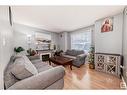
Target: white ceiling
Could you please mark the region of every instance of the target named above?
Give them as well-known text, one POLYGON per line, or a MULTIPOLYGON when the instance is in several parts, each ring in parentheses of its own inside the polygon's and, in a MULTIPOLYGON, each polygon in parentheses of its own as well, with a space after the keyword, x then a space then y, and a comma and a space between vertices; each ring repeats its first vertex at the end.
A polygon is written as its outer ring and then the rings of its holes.
POLYGON ((88 26, 94 24, 95 21, 99 19, 114 15, 119 13, 123 11, 124 7, 125 6, 13 6, 12 9, 13 19, 15 23, 17 23, 32 26, 34 27, 43 29, 54 32, 71 31, 75 30, 76 29, 88 26))

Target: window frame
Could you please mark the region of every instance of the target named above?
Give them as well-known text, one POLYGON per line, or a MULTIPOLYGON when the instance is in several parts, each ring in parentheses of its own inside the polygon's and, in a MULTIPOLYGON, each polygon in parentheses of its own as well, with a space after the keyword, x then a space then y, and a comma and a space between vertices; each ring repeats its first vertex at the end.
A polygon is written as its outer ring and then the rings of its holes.
MULTIPOLYGON (((91 29, 86 29, 78 31, 73 32, 70 34, 71 46, 70 44, 71 48, 71 49, 75 49, 77 48, 73 48, 72 45, 76 44, 74 43, 73 42, 72 40, 73 40, 72 36, 75 35, 81 35, 83 32, 85 35, 85 32, 90 32, 90 42, 88 40, 88 44, 89 42, 91 47, 92 43, 93 45, 93 29, 89 28, 91 29)), ((87 49, 78 49, 80 50, 84 50, 87 54, 89 50, 87 49)), ((78 44, 82 44, 87 43, 87 42, 83 42, 85 43, 82 42, 80 43, 76 43, 78 44)), ((84 40, 84 39, 83 38, 83 40, 84 40)))

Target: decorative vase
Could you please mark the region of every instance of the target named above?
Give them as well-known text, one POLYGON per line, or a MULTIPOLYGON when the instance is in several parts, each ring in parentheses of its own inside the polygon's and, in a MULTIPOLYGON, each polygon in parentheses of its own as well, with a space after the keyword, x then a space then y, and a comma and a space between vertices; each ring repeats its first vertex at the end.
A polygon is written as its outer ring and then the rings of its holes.
POLYGON ((89 63, 89 68, 91 69, 95 69, 95 65, 91 63, 89 63))

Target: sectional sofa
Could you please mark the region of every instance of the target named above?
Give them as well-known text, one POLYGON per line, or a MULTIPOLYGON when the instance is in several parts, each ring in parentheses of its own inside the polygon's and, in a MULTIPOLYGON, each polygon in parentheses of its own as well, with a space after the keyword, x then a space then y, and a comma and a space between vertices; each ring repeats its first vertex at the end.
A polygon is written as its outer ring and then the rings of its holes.
POLYGON ((28 58, 27 56, 19 54, 18 56, 12 57, 4 72, 4 83, 5 89, 12 89, 14 90, 19 89, 17 90, 21 89, 25 90, 30 89, 34 90, 37 89, 62 89, 64 86, 64 78, 65 72, 64 67, 61 66, 53 67, 43 62, 38 58, 28 58))

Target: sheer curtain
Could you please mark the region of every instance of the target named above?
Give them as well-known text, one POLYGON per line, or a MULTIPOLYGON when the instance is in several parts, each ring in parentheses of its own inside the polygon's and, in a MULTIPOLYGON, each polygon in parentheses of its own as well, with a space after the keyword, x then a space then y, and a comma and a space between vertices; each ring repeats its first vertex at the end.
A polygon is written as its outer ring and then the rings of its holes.
POLYGON ((87 54, 91 45, 92 39, 91 41, 92 31, 91 29, 88 29, 86 30, 74 32, 71 33, 71 49, 82 50, 84 50, 87 54))

